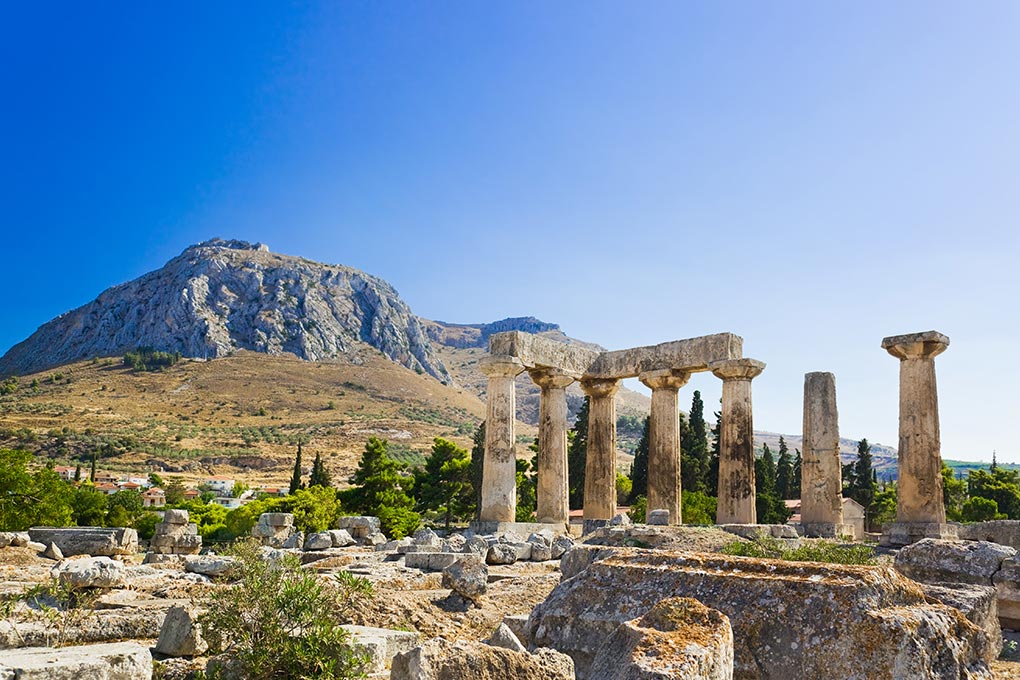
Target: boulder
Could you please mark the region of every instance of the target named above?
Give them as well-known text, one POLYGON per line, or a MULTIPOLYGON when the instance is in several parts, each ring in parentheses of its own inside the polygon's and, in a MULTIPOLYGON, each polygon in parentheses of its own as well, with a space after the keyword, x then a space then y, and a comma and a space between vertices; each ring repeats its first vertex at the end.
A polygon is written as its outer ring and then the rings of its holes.
POLYGON ((966 583, 990 586, 994 575, 1000 570, 1003 560, 1017 556, 1017 549, 985 541, 954 541, 926 538, 900 549, 895 558, 895 568, 901 573, 914 580, 929 583, 966 583))
POLYGON ((186 571, 210 577, 223 577, 230 576, 239 565, 236 559, 228 556, 206 555, 186 556, 184 566, 186 571))
POLYGON ((64 559, 64 556, 57 545, 51 542, 42 553, 43 557, 57 561, 64 559))
POLYGON ((330 538, 332 547, 336 547, 340 548, 354 545, 356 541, 347 530, 340 529, 334 529, 328 531, 330 538))
POLYGON ((175 525, 184 526, 188 525, 190 520, 189 513, 187 510, 179 509, 169 509, 164 511, 162 523, 168 525, 175 525))
POLYGON ((515 563, 518 559, 518 550, 512 545, 504 543, 497 543, 489 547, 486 556, 486 563, 492 565, 506 565, 515 563))
POLYGON ((502 623, 508 627, 523 644, 527 645, 531 642, 528 637, 527 625, 529 616, 528 614, 522 614, 518 615, 504 615, 502 623))
POLYGON ((137 532, 131 528, 76 527, 72 528, 33 527, 28 532, 30 540, 44 545, 55 544, 66 557, 81 555, 100 556, 113 556, 135 554, 138 550, 138 539, 137 532))
POLYGON ((420 552, 411 552, 405 554, 404 558, 406 567, 420 569, 424 571, 442 571, 464 557, 462 553, 420 552))
POLYGON ((459 679, 484 680, 574 680, 573 664, 570 657, 550 649, 538 649, 535 654, 522 653, 474 642, 463 641, 451 642, 441 639, 433 639, 410 651, 393 657, 390 680, 450 680, 459 679))
POLYGON ((441 545, 441 540, 435 532, 428 528, 424 528, 415 532, 412 537, 415 545, 435 547, 438 551, 441 545))
POLYGON ((552 554, 553 536, 551 532, 537 532, 530 535, 527 542, 531 545, 530 556, 531 561, 542 562, 547 561, 552 559, 552 554))
POLYGON ((65 561, 53 567, 50 575, 61 583, 74 588, 116 588, 123 584, 127 574, 124 564, 105 556, 101 556, 65 561))
MULTIPOLYGON (((642 617, 658 602, 671 597, 691 597, 729 617, 734 637, 734 677, 738 679, 836 678, 991 679, 987 664, 994 658, 994 648, 987 643, 986 634, 954 608, 928 602, 920 586, 889 567, 789 562, 668 550, 646 550, 635 548, 594 548, 601 553, 580 572, 560 582, 546 600, 533 609, 528 625, 530 645, 551 647, 572 655, 579 680, 588 677, 594 660, 621 623, 642 617)), ((586 548, 578 546, 569 555, 586 548)))
POLYGON ((304 543, 304 533, 300 531, 293 531, 278 547, 283 549, 300 550, 304 543))
POLYGON ((304 543, 304 550, 311 551, 325 550, 333 547, 333 540, 329 533, 325 532, 318 532, 314 533, 310 533, 304 543))
POLYGON ((115 643, 56 648, 42 647, 31 647, 0 652, 0 678, 14 680, 71 680, 77 678, 92 680, 151 680, 153 673, 152 659, 148 648, 134 642, 119 642, 115 643))
POLYGON ((690 598, 670 598, 660 602, 638 619, 622 623, 596 654, 589 680, 672 680, 679 677, 688 680, 731 680, 733 676, 734 652, 733 632, 726 616, 690 598))
POLYGON ((177 657, 190 657, 204 654, 208 650, 208 645, 203 638, 198 620, 198 612, 190 607, 175 605, 168 610, 155 647, 155 652, 164 656, 177 657))
POLYGON ((351 635, 351 644, 355 647, 369 656, 369 662, 361 669, 371 674, 384 673, 391 663, 394 656, 412 650, 420 644, 420 635, 415 632, 401 631, 356 625, 344 625, 340 626, 351 635))
MULTIPOLYGON (((610 519, 609 526, 628 526, 634 524, 627 513, 618 513, 610 519)), ((667 520, 668 518, 668 510, 667 513, 667 520)))
POLYGON ((505 624, 505 623, 501 623, 493 632, 487 642, 489 645, 518 652, 526 653, 527 649, 513 631, 505 624))
POLYGON ((552 543, 552 559, 559 559, 576 544, 570 536, 560 535, 555 537, 552 543))
POLYGON ((489 542, 479 536, 473 536, 467 539, 461 552, 476 554, 484 559, 489 551, 489 542))
POLYGON ((990 586, 957 583, 935 584, 920 583, 922 590, 929 599, 957 609, 969 620, 985 632, 987 643, 997 657, 1003 646, 1002 627, 1000 623, 996 589, 990 586))
POLYGON ((463 552, 466 545, 467 539, 462 534, 456 533, 442 540, 441 552, 463 552))
POLYGON ((31 539, 30 538, 27 532, 0 532, 0 548, 11 547, 25 547, 31 539))
POLYGON ((358 539, 358 544, 374 548, 387 542, 387 538, 382 532, 377 532, 358 539))
POLYGON ((442 581, 443 588, 450 588, 466 599, 474 601, 486 593, 488 580, 488 570, 484 562, 476 556, 462 556, 443 570, 442 581))
POLYGON ((647 512, 647 524, 652 525, 659 525, 664 526, 669 524, 670 514, 669 510, 663 509, 657 509, 647 512))
POLYGON ((366 516, 344 516, 339 518, 337 524, 337 528, 347 530, 353 538, 363 538, 373 534, 381 532, 381 523, 378 517, 366 516))

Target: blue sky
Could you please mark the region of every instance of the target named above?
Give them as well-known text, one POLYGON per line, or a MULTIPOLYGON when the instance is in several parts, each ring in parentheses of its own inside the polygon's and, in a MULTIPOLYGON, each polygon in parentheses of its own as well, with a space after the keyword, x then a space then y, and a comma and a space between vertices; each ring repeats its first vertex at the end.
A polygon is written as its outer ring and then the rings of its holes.
MULTIPOLYGON (((364 3, 214 3, 26 3, 4 6, 0 23, 0 181, 7 294, 0 298, 0 353, 52 317, 93 299, 102 289, 159 267, 190 244, 215 236, 266 242, 275 251, 359 267, 392 282, 419 315, 461 323, 535 314, 577 337, 618 348, 729 330, 745 337, 745 353, 769 364, 754 386, 757 427, 799 433, 804 372, 824 369, 836 373, 842 434, 896 445, 897 365, 878 345, 884 335, 937 328, 952 337, 952 347, 938 359, 944 456, 1020 461, 1013 421, 1020 413, 1018 262, 1020 247, 1020 5, 1009 2, 955 3, 930 2, 364 3)), ((699 374, 680 395, 685 403, 697 387, 715 404, 720 388, 713 377, 699 374)))

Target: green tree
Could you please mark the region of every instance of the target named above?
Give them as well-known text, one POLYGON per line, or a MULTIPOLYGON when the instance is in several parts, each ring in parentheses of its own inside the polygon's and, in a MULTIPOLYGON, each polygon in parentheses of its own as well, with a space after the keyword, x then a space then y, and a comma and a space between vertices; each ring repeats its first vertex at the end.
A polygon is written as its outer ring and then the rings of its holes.
POLYGON ((413 510, 414 501, 409 493, 413 487, 413 478, 404 473, 406 469, 387 455, 387 441, 372 437, 368 441, 358 467, 349 480, 353 487, 340 493, 341 501, 345 509, 358 513, 379 516, 384 533, 392 538, 400 538, 413 532, 420 524, 420 516, 413 510))
POLYGON ((970 498, 980 497, 995 501, 997 505, 998 512, 1005 514, 1009 519, 1020 519, 1020 475, 1017 471, 1005 469, 996 465, 988 470, 977 469, 970 472, 967 479, 967 488, 970 498))
POLYGON ((632 481, 631 496, 635 497, 640 496, 647 496, 648 480, 648 463, 649 447, 650 425, 650 417, 646 416, 644 419, 642 433, 635 450, 635 455, 632 468, 632 481))
POLYGON ((529 461, 525 459, 516 459, 516 498, 515 520, 519 522, 535 522, 534 516, 537 508, 537 455, 529 461))
POLYGON ((617 496, 617 503, 621 505, 628 504, 633 492, 632 480, 627 476, 617 471, 615 484, 617 496))
POLYGON ((965 480, 956 477, 952 468, 943 463, 941 470, 943 481, 943 500, 947 518, 951 521, 963 521, 963 507, 967 499, 967 484, 965 480))
POLYGON ((331 487, 332 485, 330 476, 325 467, 320 455, 317 451, 313 464, 308 484, 309 487, 317 486, 322 487, 331 487))
POLYGON ((776 490, 780 498, 785 499, 791 499, 799 497, 799 489, 795 489, 793 484, 794 470, 794 464, 784 437, 780 436, 779 443, 778 458, 776 467, 777 471, 776 476, 776 490))
POLYGON ((476 496, 471 477, 471 460, 468 451, 445 439, 435 438, 430 452, 426 459, 423 467, 416 470, 414 489, 419 512, 439 512, 443 518, 445 526, 448 530, 452 521, 467 519, 474 514, 476 496))
POLYGON ((717 498, 698 491, 684 491, 682 493, 682 504, 681 513, 684 524, 710 525, 715 522, 717 507, 717 498))
POLYGON ((795 454, 793 464, 792 482, 791 483, 795 494, 794 498, 801 498, 802 474, 802 455, 799 449, 795 449, 795 454))
POLYGON ((81 479, 81 467, 80 463, 76 465, 74 476, 74 481, 78 483, 81 479))
POLYGON ((98 451, 93 449, 91 460, 91 467, 89 480, 94 484, 96 479, 97 471, 97 463, 98 451))
POLYGON ((719 486, 719 467, 720 449, 721 441, 720 437, 721 429, 721 412, 714 412, 715 424, 711 431, 712 437, 712 442, 709 457, 709 464, 706 482, 708 493, 717 495, 719 486))
POLYGON ((0 530, 21 531, 35 525, 68 526, 72 520, 71 504, 74 494, 74 488, 62 480, 51 465, 32 471, 27 468, 33 456, 27 451, 0 449, 0 530))
POLYGON ((482 500, 481 496, 484 465, 485 443, 485 422, 483 421, 476 430, 473 440, 473 444, 471 452, 469 471, 471 482, 474 490, 475 518, 477 519, 481 508, 482 500))
POLYGON ((569 438, 568 453, 569 505, 570 509, 579 509, 584 507, 584 492, 590 404, 590 398, 586 396, 583 401, 577 416, 569 438))
POLYGON ((164 488, 166 505, 174 506, 184 502, 184 495, 186 491, 184 486, 180 481, 175 479, 166 484, 164 488))
POLYGON ((107 496, 90 484, 83 484, 75 492, 72 504, 74 521, 79 526, 104 526, 108 509, 107 496))
POLYGON ((787 508, 777 492, 777 469, 770 449, 767 444, 763 444, 762 454, 755 462, 756 510, 758 524, 784 524, 793 512, 787 508))
POLYGON ((288 493, 292 494, 304 487, 302 480, 302 446, 299 441, 297 448, 297 451, 288 493))
POLYGON ((693 395, 689 416, 685 419, 680 413, 681 441, 681 466, 682 488, 691 491, 706 491, 709 474, 710 451, 707 434, 707 425, 704 419, 704 406, 700 392, 696 390, 693 395))
POLYGON ((300 489, 293 494, 281 500, 280 507, 282 511, 294 514, 296 529, 306 533, 311 533, 324 531, 334 526, 340 514, 340 503, 337 497, 337 492, 330 487, 318 485, 311 485, 305 489, 300 489))
POLYGON ((969 499, 963 504, 961 513, 963 521, 970 522, 981 522, 1002 519, 1006 519, 1006 515, 999 513, 997 503, 993 500, 981 497, 975 497, 969 499))
POLYGON ((854 462, 843 467, 846 478, 844 494, 858 502, 865 510, 865 521, 870 530, 875 527, 872 520, 874 499, 878 489, 875 472, 872 466, 871 444, 864 438, 858 442, 857 457, 854 462))
POLYGON ((896 517, 897 493, 895 482, 890 482, 877 492, 872 503, 872 514, 871 521, 873 527, 880 527, 884 524, 894 521, 896 517))

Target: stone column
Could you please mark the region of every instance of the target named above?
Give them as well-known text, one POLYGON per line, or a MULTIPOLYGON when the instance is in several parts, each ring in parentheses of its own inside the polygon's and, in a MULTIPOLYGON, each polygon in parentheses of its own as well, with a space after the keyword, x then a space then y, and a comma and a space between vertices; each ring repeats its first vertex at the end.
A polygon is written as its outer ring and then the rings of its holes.
POLYGON ((585 491, 583 515, 586 529, 606 523, 616 514, 616 414, 614 397, 619 388, 619 379, 582 379, 581 386, 590 401, 586 466, 585 471, 585 491))
POLYGON ((883 542, 894 545, 910 543, 924 537, 955 538, 955 530, 947 524, 943 503, 938 406, 934 357, 946 350, 949 344, 949 337, 934 331, 883 338, 882 347, 900 360, 899 435, 897 495, 897 521, 884 529, 883 542))
POLYGON ((826 372, 814 372, 805 374, 804 391, 803 439, 801 485, 801 522, 804 534, 808 536, 834 537, 843 532, 842 495, 842 471, 839 450, 838 413, 837 409, 834 374, 826 372))
POLYGON ((541 389, 539 409, 539 441, 538 464, 537 519, 539 523, 552 523, 565 525, 569 523, 569 512, 567 450, 567 405, 565 388, 575 380, 572 376, 561 370, 549 368, 528 370, 531 378, 541 389))
POLYGON ((723 380, 719 451, 718 496, 716 524, 756 524, 755 468, 751 380, 761 374, 766 363, 752 359, 735 359, 716 362, 710 365, 713 375, 723 380))
POLYGON ((484 521, 515 522, 516 498, 515 419, 515 377, 524 370, 523 364, 517 358, 506 356, 490 356, 479 362, 479 367, 488 377, 485 452, 479 520, 484 521))
POLYGON ((682 523, 681 510, 681 458, 678 395, 678 390, 688 382, 691 373, 680 370, 666 369, 640 373, 639 380, 652 390, 649 436, 647 510, 665 510, 669 511, 669 524, 678 525, 682 523))

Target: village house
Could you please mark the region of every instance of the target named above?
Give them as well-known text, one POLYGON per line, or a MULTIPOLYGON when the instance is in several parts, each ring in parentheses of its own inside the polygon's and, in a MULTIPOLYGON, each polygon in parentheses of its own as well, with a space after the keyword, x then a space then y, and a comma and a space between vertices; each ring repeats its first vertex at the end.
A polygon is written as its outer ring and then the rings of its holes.
POLYGON ((206 481, 206 485, 212 490, 220 494, 229 494, 232 492, 235 482, 233 478, 225 476, 211 476, 206 481))
POLYGON ((152 487, 142 493, 143 507, 163 507, 165 504, 165 494, 164 490, 158 487, 152 487))
POLYGON ((63 481, 73 481, 77 467, 67 466, 56 466, 53 468, 63 481))
MULTIPOLYGON (((843 523, 853 526, 853 536, 854 540, 863 540, 866 529, 865 520, 865 508, 852 498, 842 497, 843 515, 843 523)), ((787 508, 794 511, 787 523, 795 526, 801 524, 801 514, 800 516, 801 503, 800 499, 784 500, 784 502, 787 508)))

